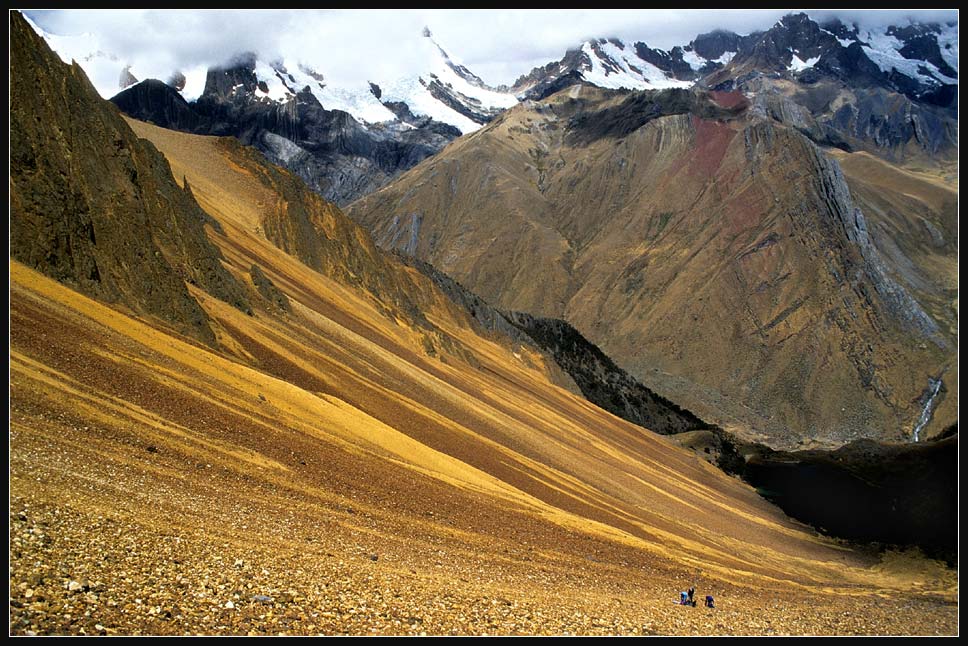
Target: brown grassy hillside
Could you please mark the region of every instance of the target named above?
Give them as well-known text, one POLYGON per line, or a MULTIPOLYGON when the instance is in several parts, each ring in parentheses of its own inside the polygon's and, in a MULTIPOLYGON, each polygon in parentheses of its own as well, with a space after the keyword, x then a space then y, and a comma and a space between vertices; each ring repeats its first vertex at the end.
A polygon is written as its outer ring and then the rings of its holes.
MULTIPOLYGON (((944 187, 927 187, 922 177, 908 171, 904 176, 926 194, 934 210, 920 215, 917 197, 877 211, 873 197, 854 180, 861 175, 852 162, 846 172, 801 134, 747 112, 727 94, 684 102, 678 94, 622 94, 585 86, 568 89, 541 101, 521 104, 350 207, 350 215, 370 228, 379 242, 427 260, 498 307, 565 319, 646 385, 703 417, 748 438, 780 447, 835 446, 862 436, 898 442, 908 438, 922 409, 917 400, 932 378, 944 371, 946 384, 957 383, 951 285, 957 285, 955 207, 944 187), (944 241, 931 243, 934 229, 944 241)), ((956 419, 951 407, 938 411, 926 434, 936 433, 956 419)))

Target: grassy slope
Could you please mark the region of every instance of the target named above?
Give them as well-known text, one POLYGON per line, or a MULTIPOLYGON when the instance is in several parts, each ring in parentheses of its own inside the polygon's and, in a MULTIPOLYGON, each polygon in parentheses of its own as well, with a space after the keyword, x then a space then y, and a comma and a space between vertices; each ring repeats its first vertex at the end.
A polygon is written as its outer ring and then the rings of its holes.
POLYGON ((293 302, 293 315, 247 315, 194 289, 226 350, 219 353, 95 302, 11 260, 10 447, 11 522, 16 540, 11 547, 11 594, 45 632, 110 631, 160 633, 476 633, 698 634, 955 633, 957 628, 955 575, 896 558, 882 562, 819 538, 788 520, 739 481, 725 476, 692 454, 610 415, 550 383, 536 356, 525 362, 502 344, 476 336, 444 300, 424 295, 428 318, 461 342, 462 352, 425 355, 422 333, 389 320, 369 296, 316 273, 271 245, 258 231, 259 209, 273 199, 234 164, 218 141, 131 124, 167 155, 176 178, 186 176, 198 201, 223 226, 224 236, 210 232, 235 276, 244 277, 254 262, 293 302), (667 603, 689 582, 721 599, 716 613, 682 609, 667 603), (66 588, 81 576, 105 584, 94 604, 66 588), (39 522, 54 544, 37 543, 20 526, 39 522), (261 590, 278 599, 269 612, 248 598, 261 590), (779 593, 787 597, 784 610, 765 610, 779 593), (859 617, 875 593, 881 605, 859 617), (461 357, 470 353, 479 367, 473 370, 461 357), (236 608, 224 608, 235 590, 236 608))
MULTIPOLYGON (((814 148, 794 132, 753 119, 721 122, 680 115, 658 118, 621 139, 602 139, 585 146, 572 146, 572 112, 612 105, 617 99, 591 87, 564 91, 540 103, 517 106, 471 136, 460 139, 381 189, 354 203, 348 210, 384 244, 410 239, 414 214, 422 214, 415 252, 498 307, 565 319, 645 384, 705 418, 752 439, 786 447, 819 443, 833 447, 862 435, 900 441, 921 411, 913 402, 951 352, 911 343, 912 336, 856 289, 858 258, 820 194, 814 148)), ((951 313, 939 302, 927 305, 950 337, 951 313)), ((930 261, 943 265, 949 280, 953 254, 949 247, 932 251, 930 261)), ((899 215, 869 216, 890 228, 899 215)), ((950 409, 939 412, 939 428, 953 420, 950 409)), ((905 262, 909 249, 891 256, 905 262)))

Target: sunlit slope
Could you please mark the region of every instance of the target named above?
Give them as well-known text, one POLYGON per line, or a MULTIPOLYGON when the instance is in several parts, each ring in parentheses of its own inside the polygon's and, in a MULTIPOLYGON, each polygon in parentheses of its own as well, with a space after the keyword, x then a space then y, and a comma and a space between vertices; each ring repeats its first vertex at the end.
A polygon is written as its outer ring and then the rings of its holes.
MULTIPOLYGON (((696 543, 692 549, 709 551, 723 539, 751 541, 760 548, 771 548, 773 541, 750 517, 768 509, 752 491, 653 435, 599 411, 586 402, 552 386, 541 373, 529 369, 501 344, 485 341, 442 316, 428 315, 444 332, 462 341, 478 370, 456 358, 442 361, 424 355, 412 333, 376 311, 366 301, 270 246, 259 236, 232 229, 223 196, 245 196, 248 174, 226 174, 222 169, 236 165, 233 151, 216 139, 180 134, 141 124, 132 124, 166 154, 176 176, 186 175, 199 202, 223 225, 227 237, 212 236, 227 258, 243 268, 255 263, 289 296, 296 314, 287 320, 234 316, 228 307, 208 311, 264 370, 306 390, 342 400, 409 437, 491 475, 543 503, 661 543, 696 543), (735 537, 728 520, 706 539, 692 527, 720 525, 708 518, 717 518, 735 504, 738 513, 735 537), (357 323, 338 327, 327 313, 336 310, 357 323), (711 491, 717 478, 736 501, 730 501, 711 491), (682 501, 677 491, 683 486, 696 493, 682 501)), ((726 550, 722 555, 731 568, 749 569, 754 561, 764 563, 759 554, 745 566, 726 550)), ((234 217, 256 221, 262 216, 234 210, 234 217)), ((781 560, 803 549, 792 545, 777 556, 781 560)), ((249 204, 268 203, 266 197, 253 194, 249 204)), ((411 459, 419 469, 428 467, 411 459)), ((782 536, 788 531, 773 527, 782 536)))
MULTIPOLYGON (((270 369, 251 368, 122 315, 14 263, 11 267, 12 288, 11 387, 13 422, 12 488, 23 495, 27 473, 58 467, 39 489, 48 495, 66 494, 95 474, 91 501, 107 507, 122 493, 112 486, 115 460, 138 472, 145 504, 165 494, 160 482, 175 479, 187 487, 211 488, 215 497, 238 495, 218 481, 238 479, 246 488, 291 490, 312 500, 364 505, 372 514, 421 518, 432 512, 485 541, 507 535, 506 514, 535 532, 577 532, 587 540, 616 542, 669 569, 701 570, 709 577, 747 583, 819 586, 855 584, 868 578, 855 554, 839 550, 792 525, 739 481, 726 477, 691 454, 593 408, 577 398, 508 366, 500 377, 450 373, 453 386, 390 350, 306 312, 319 337, 312 345, 301 345, 307 330, 248 317, 212 298, 202 301, 213 318, 249 341, 277 363, 270 369), (218 477, 194 477, 196 468, 217 469, 218 477), (338 340, 346 355, 319 338, 338 340), (368 382, 368 369, 387 377, 368 382), (264 350, 276 334, 275 350, 264 350)), ((125 502, 138 514, 138 496, 125 502)))
MULTIPOLYGON (((917 291, 894 270, 918 256, 908 247, 891 254, 880 244, 886 236, 871 232, 876 250, 860 245, 866 223, 854 217, 854 205, 866 213, 871 203, 853 195, 838 166, 800 133, 752 114, 706 115, 712 103, 731 104, 742 97, 712 93, 706 104, 683 106, 674 94, 618 95, 588 87, 575 87, 538 102, 523 103, 347 208, 350 215, 368 227, 380 243, 426 259, 496 306, 564 319, 646 385, 706 419, 774 446, 791 448, 817 442, 832 447, 862 436, 895 441, 907 439, 922 409, 916 401, 934 374, 954 356, 953 314, 936 292, 917 291)), ((948 246, 933 250, 925 271, 943 266, 943 282, 952 281, 953 237, 945 233, 948 246)), ((901 226, 898 214, 871 212, 867 217, 882 231, 901 226)), ((931 424, 928 435, 937 433, 954 419, 948 410, 931 424)), ((908 227, 914 245, 930 239, 929 229, 908 227)), ((897 205, 908 221, 916 220, 911 202, 897 205)))
POLYGON ((672 567, 689 567, 732 581, 779 581, 810 586, 856 583, 869 575, 843 565, 857 559, 793 525, 746 486, 663 439, 605 413, 551 383, 543 373, 527 366, 499 342, 484 340, 444 315, 436 323, 459 340, 477 368, 458 358, 421 353, 421 334, 384 315, 365 292, 354 291, 312 270, 243 226, 247 215, 226 205, 243 203, 248 175, 223 172, 233 166, 231 152, 218 141, 138 126, 168 156, 176 175, 185 174, 199 202, 222 224, 225 235, 210 234, 238 277, 254 263, 288 296, 293 312, 287 317, 259 309, 251 316, 193 289, 219 333, 219 341, 238 358, 207 351, 90 301, 13 263, 11 369, 14 401, 31 400, 53 410, 73 410, 83 443, 104 441, 104 432, 166 449, 181 460, 210 462, 274 486, 294 487, 307 495, 339 496, 377 506, 390 501, 413 515, 445 505, 460 520, 471 509, 490 517, 489 522, 464 528, 488 536, 503 536, 502 514, 513 514, 546 531, 573 531, 637 548, 672 567))
MULTIPOLYGON (((740 482, 726 477, 691 455, 608 415, 512 366, 491 363, 499 375, 448 374, 456 385, 447 385, 394 346, 382 347, 297 304, 304 327, 278 325, 259 315, 251 318, 212 298, 203 301, 213 319, 251 339, 293 335, 260 356, 277 362, 271 372, 290 370, 286 380, 178 338, 80 295, 14 262, 11 268, 11 436, 10 481, 13 510, 35 519, 56 508, 72 529, 87 528, 79 552, 61 552, 61 573, 105 583, 112 594, 135 587, 131 577, 161 548, 170 555, 162 569, 192 582, 174 608, 185 615, 210 606, 194 592, 208 588, 191 566, 236 574, 260 591, 294 590, 311 597, 323 617, 295 616, 284 624, 294 630, 355 631, 363 619, 392 633, 423 630, 481 632, 522 630, 534 611, 546 613, 553 634, 564 626, 591 632, 658 632, 761 633, 764 596, 783 595, 792 611, 775 626, 785 631, 838 631, 828 610, 869 605, 862 595, 877 593, 882 606, 907 590, 927 599, 953 595, 952 577, 874 563, 793 526, 740 482), (687 579, 716 594, 727 608, 720 614, 681 616, 668 599, 687 579), (439 594, 473 608, 492 622, 478 624, 431 612, 439 594), (380 601, 380 589, 397 613, 425 618, 422 627, 373 617, 360 600, 380 601), (414 401, 372 381, 363 402, 357 398, 370 370, 380 371, 414 401), (131 552, 131 537, 112 543, 129 526, 152 550, 131 552), (84 568, 91 551, 128 563, 84 568), (302 345, 311 327, 317 335, 313 345, 302 345)), ((163 621, 126 601, 121 608, 94 607, 101 625, 138 625, 149 632, 217 630, 213 624, 163 621)), ((905 634, 910 619, 895 613, 889 619, 865 620, 866 632, 905 634)), ((218 609, 224 633, 266 622, 218 609)), ((67 530, 54 533, 57 551, 79 543, 67 530)), ((160 578, 153 591, 134 588, 132 596, 163 594, 172 579, 160 578)), ((952 632, 953 612, 938 619, 932 630, 952 632)), ((13 558, 14 574, 26 564, 13 558)), ((15 557, 30 546, 16 544, 15 557)))

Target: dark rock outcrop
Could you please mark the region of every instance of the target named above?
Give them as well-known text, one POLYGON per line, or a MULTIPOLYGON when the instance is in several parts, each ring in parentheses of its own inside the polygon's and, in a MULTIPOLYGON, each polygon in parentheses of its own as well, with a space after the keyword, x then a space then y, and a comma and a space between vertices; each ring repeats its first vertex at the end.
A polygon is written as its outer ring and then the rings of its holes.
POLYGON ((912 60, 925 61, 912 76, 895 68, 885 72, 873 61, 856 27, 849 27, 838 21, 826 21, 822 26, 804 14, 788 15, 744 48, 725 67, 704 77, 699 84, 719 90, 740 90, 752 96, 755 105, 766 114, 805 133, 817 143, 849 150, 865 150, 897 163, 920 149, 926 157, 952 158, 957 148, 957 85, 951 82, 958 74, 944 60, 938 43, 939 26, 913 25, 903 28, 890 27, 887 32, 906 44, 897 53, 912 60), (810 60, 814 64, 802 70, 791 64, 794 54, 803 62, 810 60), (788 90, 791 81, 797 89, 792 93, 788 90))
POLYGON ((662 397, 644 386, 615 363, 567 322, 557 319, 538 318, 522 312, 510 312, 505 314, 508 321, 526 333, 541 348, 551 353, 558 365, 572 377, 581 390, 586 399, 617 416, 661 434, 673 434, 700 429, 712 429, 717 427, 705 422, 689 411, 662 397))
POLYGON ((88 295, 162 319, 185 334, 210 345, 216 341, 206 313, 188 290, 189 283, 245 311, 249 311, 245 287, 222 267, 220 251, 207 239, 205 227, 215 223, 196 203, 189 188, 178 186, 163 155, 153 146, 135 135, 114 106, 102 100, 78 64, 65 65, 17 12, 11 12, 10 157, 10 257, 88 295))
POLYGON ((705 91, 689 89, 668 89, 656 91, 643 91, 630 94, 620 104, 595 111, 581 112, 569 121, 568 142, 573 145, 582 145, 605 138, 619 139, 637 130, 652 120, 671 115, 692 114, 704 119, 724 119, 734 117, 744 111, 747 106, 745 100, 732 107, 724 107, 718 103, 705 91))
POLYGON ((755 32, 747 36, 743 36, 726 30, 715 30, 698 35, 685 49, 693 51, 699 56, 711 61, 721 58, 727 52, 739 52, 743 51, 760 36, 762 32, 755 32))
POLYGON ((252 264, 250 271, 250 276, 257 291, 273 308, 286 313, 292 313, 292 306, 288 298, 264 273, 258 265, 252 264))
POLYGON ((189 105, 175 87, 154 79, 148 79, 131 87, 114 97, 113 101, 121 111, 128 115, 137 115, 137 119, 158 125, 165 124, 167 128, 188 132, 194 132, 201 127, 202 119, 189 105))

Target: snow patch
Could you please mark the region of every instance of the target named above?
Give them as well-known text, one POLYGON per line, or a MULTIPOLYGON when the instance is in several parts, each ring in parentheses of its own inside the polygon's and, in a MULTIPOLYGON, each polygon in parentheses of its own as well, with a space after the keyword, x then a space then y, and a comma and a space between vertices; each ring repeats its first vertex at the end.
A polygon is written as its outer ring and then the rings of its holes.
POLYGON ((828 34, 832 36, 840 43, 842 47, 847 47, 851 45, 855 41, 847 39, 843 39, 838 36, 832 32, 828 30, 821 28, 821 31, 828 34))
POLYGON ((415 115, 426 116, 438 121, 452 125, 465 134, 477 130, 482 126, 469 118, 437 100, 421 82, 420 77, 413 77, 386 84, 380 84, 384 100, 393 102, 404 101, 415 115))
POLYGON ((692 50, 683 52, 683 60, 695 71, 700 70, 708 61, 704 57, 699 56, 695 51, 692 50))
POLYGON ((185 78, 185 84, 181 92, 182 97, 189 102, 195 101, 203 94, 207 77, 207 66, 198 66, 182 72, 185 78))
MULTIPOLYGON (((893 36, 886 33, 874 32, 867 30, 861 34, 862 40, 866 41, 865 53, 884 73, 890 73, 892 69, 896 69, 900 73, 929 85, 948 84, 957 84, 957 80, 946 76, 940 72, 934 64, 926 61, 905 59, 900 53, 905 44, 893 36), (920 71, 921 66, 931 74, 927 75, 920 71)), ((955 35, 953 47, 957 54, 957 35, 955 35)), ((945 40, 946 45, 953 41, 945 40)), ((942 52, 946 51, 942 45, 942 52)))
POLYGON ((719 57, 715 59, 706 59, 700 56, 694 51, 683 52, 683 59, 694 71, 698 71, 705 65, 711 63, 716 63, 725 66, 733 59, 737 52, 733 51, 726 51, 719 57))
POLYGON ((958 71, 958 27, 956 23, 954 26, 944 25, 941 34, 937 34, 937 40, 940 50, 942 58, 953 70, 958 71))
POLYGON ((792 54, 792 59, 788 69, 797 72, 813 67, 820 59, 820 56, 810 58, 805 61, 799 58, 796 54, 792 54))
POLYGON ((606 69, 590 42, 585 42, 581 49, 591 62, 591 69, 582 72, 583 79, 602 88, 641 90, 646 89, 683 88, 690 87, 692 83, 671 78, 654 65, 641 59, 632 51, 616 45, 610 41, 599 45, 600 52, 620 69, 620 73, 606 69))
POLYGON ((257 97, 264 97, 276 102, 283 103, 289 100, 292 94, 283 82, 279 77, 276 70, 269 65, 261 61, 257 61, 255 67, 255 73, 257 80, 265 84, 268 88, 268 92, 264 92, 258 88, 254 91, 257 97))

